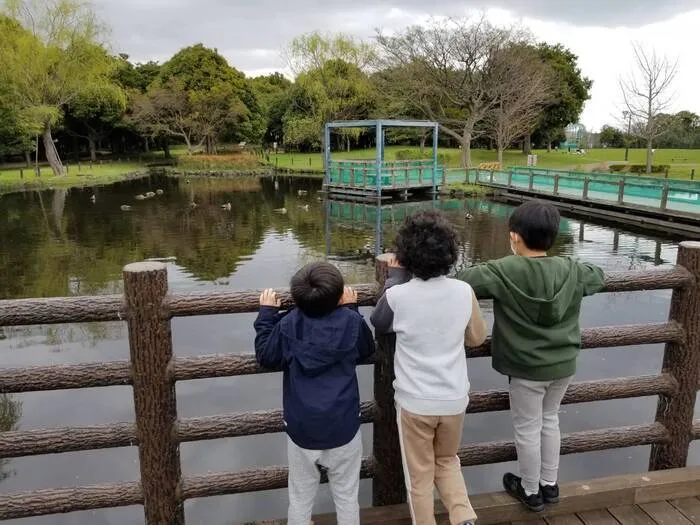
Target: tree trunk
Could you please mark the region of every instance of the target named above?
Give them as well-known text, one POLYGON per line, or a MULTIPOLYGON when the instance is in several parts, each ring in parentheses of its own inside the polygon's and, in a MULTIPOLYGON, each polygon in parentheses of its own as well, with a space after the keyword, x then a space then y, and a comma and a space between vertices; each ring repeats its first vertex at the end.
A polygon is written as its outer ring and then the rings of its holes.
POLYGON ((547 152, 550 153, 551 153, 552 149, 552 145, 551 141, 548 140, 547 143, 547 152))
POLYGON ((184 140, 185 140, 188 153, 189 157, 190 156, 193 154, 191 142, 189 137, 185 134, 184 136, 184 140))
POLYGON ((167 160, 168 159, 172 158, 169 143, 167 139, 163 139, 163 143, 162 148, 164 152, 164 156, 167 160))
POLYGON ((472 135, 471 131, 464 131, 461 143, 462 147, 462 168, 467 169, 471 168, 471 143, 472 135))
POLYGON ((95 140, 93 136, 88 136, 88 141, 90 157, 90 160, 94 162, 97 160, 96 153, 96 144, 95 140))
POLYGON ((351 150, 351 141, 349 136, 347 136, 346 139, 346 151, 349 153, 351 150))
POLYGON ((31 166, 31 153, 30 151, 26 151, 24 152, 26 168, 30 168, 31 166))
POLYGON ((50 123, 47 122, 42 135, 47 159, 52 169, 55 176, 63 176, 65 171, 57 151, 53 140, 50 123))
POLYGON ((526 155, 530 155, 532 152, 531 146, 532 140, 531 135, 532 134, 528 133, 524 136, 523 143, 523 153, 526 155))
POLYGON ((423 157, 425 150, 427 138, 427 133, 423 132, 421 136, 420 147, 420 151, 421 157, 423 157))
POLYGON ((649 174, 652 172, 653 156, 652 147, 653 149, 652 139, 648 139, 647 142, 646 166, 646 173, 649 174))
POLYGON ((144 152, 148 154, 149 152, 150 154, 149 138, 147 137, 145 138, 144 139, 144 152))
POLYGON ((58 189, 54 190, 52 204, 52 213, 54 232, 57 238, 61 238, 63 231, 62 219, 64 213, 67 194, 67 189, 58 189))
POLYGON ((498 148, 498 161, 503 167, 503 159, 504 147, 503 149, 500 145, 498 148))

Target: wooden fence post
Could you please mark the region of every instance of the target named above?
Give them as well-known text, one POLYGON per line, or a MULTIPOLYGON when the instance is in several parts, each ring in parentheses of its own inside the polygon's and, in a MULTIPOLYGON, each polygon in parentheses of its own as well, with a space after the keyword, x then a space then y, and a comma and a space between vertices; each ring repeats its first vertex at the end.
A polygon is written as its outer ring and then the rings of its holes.
POLYGON ((666 183, 663 188, 661 197, 660 202, 660 208, 663 212, 667 209, 670 187, 668 183, 666 183))
POLYGON ((671 374, 679 384, 678 393, 672 396, 660 394, 655 421, 662 423, 671 435, 668 442, 652 445, 649 469, 650 471, 685 467, 691 441, 696 397, 700 375, 700 242, 682 242, 678 248, 677 265, 684 267, 694 275, 695 280, 692 285, 674 290, 671 301, 670 320, 683 325, 685 336, 682 341, 666 345, 663 361, 663 372, 671 374))
POLYGON ((583 200, 587 200, 589 191, 590 180, 589 176, 584 179, 584 182, 582 194, 582 198, 583 200))
POLYGON ((553 196, 558 196, 559 192, 559 187, 560 175, 555 173, 554 178, 553 196))
POLYGON ((534 187, 534 175, 531 170, 529 174, 528 185, 528 189, 529 191, 533 191, 534 187))
POLYGON ((162 305, 168 289, 166 265, 156 262, 143 262, 127 265, 124 269, 124 290, 127 309, 130 352, 132 370, 134 402, 139 450, 141 481, 144 494, 145 525, 184 525, 184 508, 179 493, 181 474, 179 447, 174 431, 177 415, 175 383, 170 377, 169 368, 172 357, 172 343, 170 321, 166 316, 162 305))
POLYGON ((621 205, 623 204, 624 200, 624 195, 625 183, 624 179, 620 179, 618 182, 618 196, 617 203, 621 205))
POLYGON ((510 189, 512 187, 513 183, 513 169, 510 169, 508 173, 508 181, 507 185, 510 189))
MULTIPOLYGON (((375 474, 373 480, 373 506, 380 506, 400 504, 406 502, 406 496, 396 416, 393 385, 394 377, 394 365, 395 335, 377 337, 377 349, 374 368, 374 397, 377 408, 377 419, 374 424, 373 433, 373 455, 375 463, 375 474)), ((388 260, 391 254, 382 254, 376 258, 376 276, 381 292, 388 274, 388 260)))

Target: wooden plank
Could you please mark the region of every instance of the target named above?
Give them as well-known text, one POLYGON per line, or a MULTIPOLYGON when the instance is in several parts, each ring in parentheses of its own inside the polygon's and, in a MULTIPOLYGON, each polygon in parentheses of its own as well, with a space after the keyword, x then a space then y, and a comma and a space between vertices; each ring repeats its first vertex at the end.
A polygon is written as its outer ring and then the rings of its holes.
POLYGON ((666 501, 644 504, 639 506, 659 525, 692 525, 692 523, 680 512, 677 509, 667 502, 666 501))
POLYGON ((619 525, 619 522, 606 510, 596 510, 592 511, 589 511, 577 514, 578 516, 585 525, 619 525))
MULTIPOLYGON (((627 522, 633 525, 656 525, 639 507, 636 511, 624 510, 639 503, 650 503, 667 500, 672 497, 681 498, 700 496, 700 467, 689 467, 684 469, 677 469, 638 474, 632 474, 561 485, 561 502, 557 505, 549 506, 540 518, 547 520, 555 516, 578 514, 585 517, 587 512, 615 506, 622 517, 635 516, 640 512, 647 518, 646 522, 627 522)), ((471 496, 471 501, 479 517, 478 525, 491 525, 533 519, 533 515, 518 502, 503 492, 471 496)), ((408 507, 404 505, 362 509, 362 525, 407 525, 411 522, 408 507)), ((317 525, 330 525, 334 523, 335 515, 315 518, 317 525)), ((445 511, 441 504, 436 504, 436 511, 444 520, 445 511)), ((627 525, 612 512, 618 523, 608 521, 612 525, 627 525)), ((589 521, 590 525, 609 525, 605 522, 589 521)))
POLYGON ((575 515, 571 515, 559 516, 550 517, 545 520, 547 525, 582 525, 582 521, 575 515))
POLYGON ((688 498, 684 499, 678 499, 669 501, 669 503, 677 509, 691 522, 696 525, 700 525, 700 499, 696 498, 688 498))
POLYGON ((547 525, 547 522, 543 519, 532 519, 534 520, 529 520, 512 522, 512 525, 547 525))
POLYGON ((616 518, 621 525, 657 525, 639 506, 630 505, 628 506, 623 506, 611 508, 609 510, 612 515, 616 518))

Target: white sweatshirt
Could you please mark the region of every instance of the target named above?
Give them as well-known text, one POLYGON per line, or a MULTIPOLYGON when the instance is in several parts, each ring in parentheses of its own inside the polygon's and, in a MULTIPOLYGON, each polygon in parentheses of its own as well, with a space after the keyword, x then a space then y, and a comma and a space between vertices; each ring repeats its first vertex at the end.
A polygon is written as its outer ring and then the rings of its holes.
POLYGON ((378 334, 396 333, 395 376, 395 400, 403 409, 418 415, 454 415, 465 412, 468 404, 470 387, 465 354, 465 331, 471 345, 482 344, 487 331, 474 294, 468 283, 445 277, 432 278, 426 281, 415 278, 398 285, 410 276, 402 269, 392 269, 385 293, 380 300, 371 318, 378 334))

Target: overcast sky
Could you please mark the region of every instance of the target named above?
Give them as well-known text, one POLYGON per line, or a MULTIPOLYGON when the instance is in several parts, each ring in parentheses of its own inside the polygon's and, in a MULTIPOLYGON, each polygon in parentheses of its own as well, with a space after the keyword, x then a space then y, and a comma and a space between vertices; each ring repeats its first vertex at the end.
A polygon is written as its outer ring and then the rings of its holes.
POLYGON ((469 16, 483 10, 492 22, 502 24, 518 23, 529 28, 538 39, 553 43, 560 42, 576 53, 583 73, 594 81, 592 96, 583 113, 582 122, 590 129, 596 130, 606 123, 615 123, 622 109, 618 80, 629 73, 631 66, 631 41, 637 41, 679 61, 679 74, 674 86, 676 94, 674 108, 700 112, 700 0, 516 0, 468 1, 442 0, 431 5, 423 0, 120 0, 94 0, 100 14, 112 29, 111 41, 115 51, 128 53, 134 61, 165 60, 181 48, 199 42, 219 50, 233 66, 252 76, 286 69, 279 52, 296 35, 315 30, 349 33, 364 38, 372 38, 376 27, 389 32, 417 23, 423 23, 432 16, 469 16))

